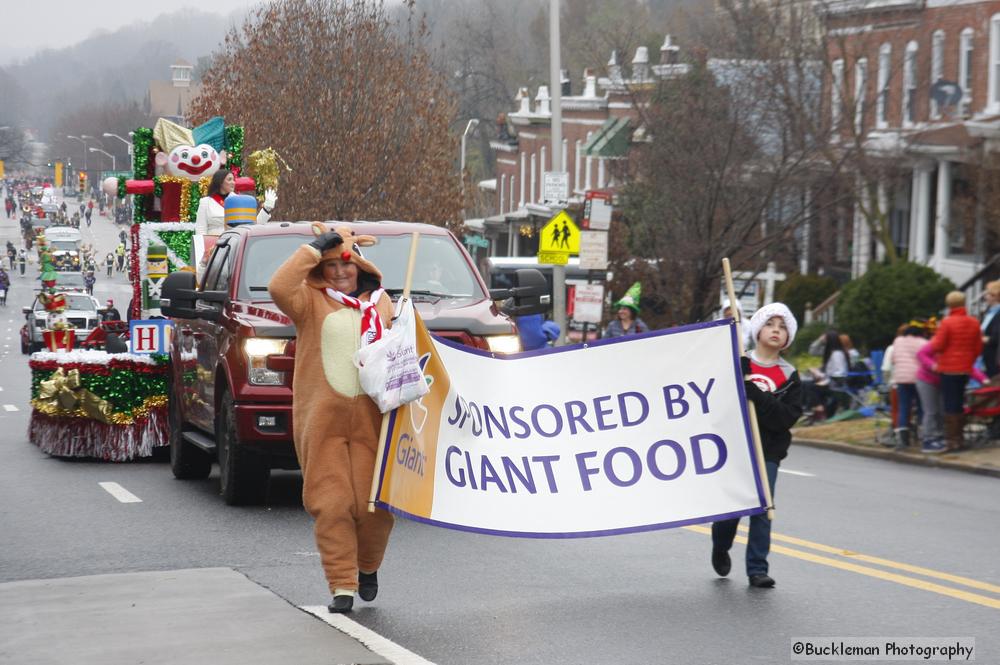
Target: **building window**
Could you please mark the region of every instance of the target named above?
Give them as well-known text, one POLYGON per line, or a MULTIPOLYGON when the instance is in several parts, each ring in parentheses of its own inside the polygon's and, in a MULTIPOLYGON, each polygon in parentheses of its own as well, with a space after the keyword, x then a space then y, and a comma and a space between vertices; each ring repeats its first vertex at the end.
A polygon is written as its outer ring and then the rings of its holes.
POLYGON ((884 128, 888 126, 887 117, 888 109, 889 87, 891 64, 891 45, 887 43, 880 46, 878 68, 878 77, 877 81, 878 85, 876 109, 876 124, 878 128, 884 128))
POLYGON ((959 48, 959 78, 958 83, 962 90, 962 99, 960 103, 960 113, 963 118, 971 116, 972 92, 973 40, 973 28, 966 28, 960 33, 959 48))
MULTIPOLYGON (((931 57, 931 85, 935 84, 939 81, 943 79, 943 64, 945 33, 941 30, 937 30, 932 34, 931 57)), ((941 116, 941 111, 938 102, 932 97, 930 101, 930 117, 938 120, 941 116)))
POLYGON ((1000 14, 995 14, 990 21, 989 58, 988 89, 988 104, 990 112, 996 112, 1000 107, 1000 14))
POLYGON ((917 79, 916 65, 917 59, 917 42, 909 42, 906 49, 903 66, 903 78, 902 96, 903 110, 902 117, 904 126, 910 126, 915 122, 917 79))
POLYGON ((867 100, 866 96, 868 68, 868 62, 866 58, 860 58, 855 65, 854 108, 854 124, 856 134, 862 134, 864 127, 864 114, 867 100))
POLYGON ((831 117, 832 127, 835 131, 840 125, 842 109, 842 94, 844 82, 844 62, 841 58, 832 62, 831 99, 831 117))

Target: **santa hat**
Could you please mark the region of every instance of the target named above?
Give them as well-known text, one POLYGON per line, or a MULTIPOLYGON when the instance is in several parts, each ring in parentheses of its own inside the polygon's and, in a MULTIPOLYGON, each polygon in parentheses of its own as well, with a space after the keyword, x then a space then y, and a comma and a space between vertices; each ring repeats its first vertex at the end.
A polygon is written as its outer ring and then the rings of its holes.
POLYGON ((765 305, 756 311, 749 321, 749 337, 756 343, 757 337, 760 331, 769 319, 776 316, 780 317, 784 320, 788 334, 788 339, 783 349, 787 349, 792 343, 795 337, 797 330, 797 322, 794 316, 788 307, 784 303, 776 302, 765 305))
POLYGON ((614 304, 615 308, 627 307, 631 309, 637 317, 640 311, 639 303, 641 298, 641 282, 635 282, 627 291, 623 297, 614 304))
MULTIPOLYGON (((372 262, 364 258, 361 252, 361 247, 373 246, 378 242, 376 237, 368 235, 356 235, 350 227, 341 226, 331 229, 342 237, 343 243, 322 253, 319 266, 328 261, 333 260, 347 261, 355 264, 359 269, 358 286, 360 292, 371 291, 379 287, 382 280, 382 273, 372 262)), ((319 236, 332 230, 324 224, 314 221, 312 228, 314 235, 319 236)), ((324 284, 324 288, 329 285, 324 284)))

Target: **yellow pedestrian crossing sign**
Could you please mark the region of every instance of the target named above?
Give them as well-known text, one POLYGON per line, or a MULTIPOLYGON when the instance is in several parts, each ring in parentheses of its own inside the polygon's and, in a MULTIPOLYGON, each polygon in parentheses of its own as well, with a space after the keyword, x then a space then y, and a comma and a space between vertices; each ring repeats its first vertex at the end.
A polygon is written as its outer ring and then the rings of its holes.
POLYGON ((555 253, 578 254, 580 250, 580 231, 570 215, 564 211, 560 211, 545 224, 540 233, 539 242, 539 255, 546 253, 555 253))

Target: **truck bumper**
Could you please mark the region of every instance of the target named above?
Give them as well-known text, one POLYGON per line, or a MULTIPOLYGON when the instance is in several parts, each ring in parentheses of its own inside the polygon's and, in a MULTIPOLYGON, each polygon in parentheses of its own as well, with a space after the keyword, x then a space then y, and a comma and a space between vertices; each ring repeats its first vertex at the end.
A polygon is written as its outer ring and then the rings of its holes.
POLYGON ((269 448, 273 446, 293 445, 292 426, 292 405, 240 403, 235 405, 235 411, 238 435, 241 442, 252 445, 257 443, 260 448, 269 448))

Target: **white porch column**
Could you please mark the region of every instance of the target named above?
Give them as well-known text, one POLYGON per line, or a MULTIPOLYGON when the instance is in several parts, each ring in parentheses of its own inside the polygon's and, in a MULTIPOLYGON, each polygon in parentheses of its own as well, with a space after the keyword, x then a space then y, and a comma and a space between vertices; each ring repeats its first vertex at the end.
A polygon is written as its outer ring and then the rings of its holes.
POLYGON ((575 143, 575 168, 573 184, 573 191, 582 191, 581 180, 582 152, 582 141, 578 140, 575 143))
POLYGON ((940 270, 943 261, 948 255, 950 219, 951 187, 951 163, 946 160, 938 160, 937 205, 934 233, 934 250, 932 265, 935 269, 940 270))
POLYGON ((911 198, 909 216, 908 253, 908 259, 912 261, 918 261, 919 254, 917 237, 918 233, 918 211, 920 203, 919 191, 920 187, 920 176, 921 170, 918 165, 914 165, 911 174, 911 198))
POLYGON ((913 259, 922 264, 928 264, 928 249, 931 225, 930 195, 931 189, 931 179, 932 173, 930 168, 922 165, 918 170, 917 204, 915 212, 916 216, 916 252, 913 259))
POLYGON ((530 162, 530 179, 529 202, 533 203, 537 201, 536 193, 537 179, 537 154, 532 154, 530 162))
POLYGON ((520 153, 520 170, 519 183, 520 183, 518 208, 524 208, 526 200, 525 198, 526 168, 526 153, 520 153))
POLYGON ((508 211, 512 211, 514 209, 515 193, 515 188, 517 176, 511 174, 509 186, 510 186, 509 192, 508 211))
MULTIPOLYGON (((546 171, 546 165, 547 147, 543 145, 540 149, 539 168, 539 174, 540 176, 539 181, 540 183, 544 182, 544 175, 543 175, 546 171)), ((539 194, 538 199, 541 200, 541 194, 539 194)))
POLYGON ((811 198, 809 189, 805 189, 802 194, 802 209, 801 213, 803 218, 802 227, 799 273, 803 275, 808 274, 810 261, 811 211, 811 198))
POLYGON ((604 189, 606 182, 606 167, 604 158, 598 158, 598 189, 604 189))
POLYGON ((507 174, 501 174, 498 190, 499 199, 498 208, 498 213, 502 215, 505 211, 505 198, 507 182, 507 174))
MULTIPOLYGON (((568 164, 568 139, 564 138, 562 142, 561 151, 561 162, 563 171, 567 172, 569 171, 568 164)), ((572 188, 570 188, 570 193, 572 193, 572 188)))
MULTIPOLYGON (((885 225, 890 226, 890 214, 887 188, 884 180, 880 179, 877 188, 877 202, 880 210, 885 220, 885 225)), ((884 261, 887 251, 882 237, 875 238, 876 256, 876 261, 880 263, 884 261)), ((886 230, 891 239, 891 228, 886 230)))

